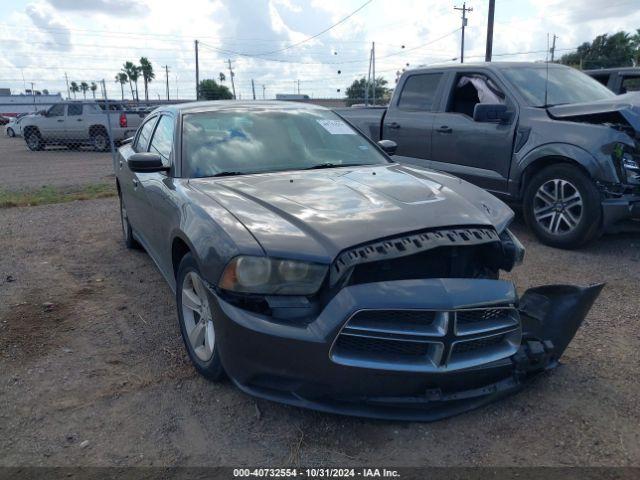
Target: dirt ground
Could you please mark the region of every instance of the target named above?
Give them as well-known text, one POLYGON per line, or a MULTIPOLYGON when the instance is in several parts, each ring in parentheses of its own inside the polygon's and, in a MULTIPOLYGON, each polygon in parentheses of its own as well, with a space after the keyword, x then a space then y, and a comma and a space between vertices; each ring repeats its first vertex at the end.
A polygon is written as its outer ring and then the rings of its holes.
POLYGON ((513 466, 640 466, 640 236, 626 235, 609 236, 580 251, 570 252, 551 249, 534 242, 522 226, 515 229, 528 248, 526 263, 512 276, 521 291, 530 286, 554 282, 607 282, 607 287, 567 351, 562 367, 540 378, 525 392, 473 412, 432 424, 372 421, 318 413, 249 398, 228 383, 213 384, 197 375, 187 362, 179 334, 172 294, 146 253, 127 251, 121 242, 116 198, 55 205, 0 210, 0 465, 97 466, 292 465, 513 466))
POLYGON ((93 151, 88 147, 83 147, 79 150, 70 150, 64 147, 48 147, 42 151, 29 151, 22 137, 8 138, 1 129, 0 132, 0 189, 13 190, 21 190, 39 188, 45 185, 59 187, 77 186, 108 181, 113 175, 113 167, 110 152, 106 153, 93 151))

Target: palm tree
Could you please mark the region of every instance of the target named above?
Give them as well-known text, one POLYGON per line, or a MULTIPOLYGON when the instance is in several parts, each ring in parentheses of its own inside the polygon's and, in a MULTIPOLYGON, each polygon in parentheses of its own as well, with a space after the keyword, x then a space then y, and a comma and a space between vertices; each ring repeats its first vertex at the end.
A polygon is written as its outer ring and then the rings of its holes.
POLYGON ((150 61, 145 57, 140 57, 140 71, 142 75, 144 83, 145 96, 145 100, 148 100, 148 84, 155 78, 155 74, 153 70, 153 67, 150 61))
POLYGON ((137 81, 139 77, 140 73, 140 68, 128 60, 123 66, 122 72, 126 74, 131 88, 132 98, 138 100, 137 87, 137 81), (134 82, 136 87, 135 90, 135 96, 134 93, 133 84, 134 82))
POLYGON ((123 72, 119 72, 115 77, 115 81, 120 84, 121 88, 122 101, 123 99, 124 101, 124 84, 126 84, 128 80, 128 78, 127 74, 123 72))
POLYGON ((73 94, 75 100, 76 96, 76 93, 80 91, 80 88, 77 83, 78 82, 72 81, 70 85, 70 90, 73 94))
POLYGON ((91 82, 90 89, 92 93, 93 98, 95 101, 96 95, 96 91, 98 87, 96 83, 95 82, 91 82))
POLYGON ((89 86, 86 81, 82 81, 80 85, 80 90, 82 91, 84 98, 85 100, 86 98, 86 94, 89 89, 89 86))

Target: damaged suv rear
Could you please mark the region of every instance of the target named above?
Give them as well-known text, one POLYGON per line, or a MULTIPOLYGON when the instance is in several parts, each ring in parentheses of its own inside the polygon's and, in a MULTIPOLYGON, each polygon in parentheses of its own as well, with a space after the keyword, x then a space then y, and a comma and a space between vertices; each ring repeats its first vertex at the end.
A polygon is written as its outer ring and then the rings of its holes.
POLYGON ((456 177, 394 162, 384 154, 395 146, 389 142, 374 144, 327 109, 280 102, 211 102, 163 107, 146 118, 133 142, 120 148, 117 175, 124 238, 127 247, 144 246, 176 294, 178 318, 186 349, 197 371, 214 381, 228 375, 241 390, 256 396, 323 411, 381 418, 434 420, 472 409, 520 389, 532 376, 555 367, 602 287, 548 286, 529 290, 519 297, 512 282, 498 279, 501 271, 509 271, 523 260, 524 249, 508 228, 514 213, 494 196, 456 177))

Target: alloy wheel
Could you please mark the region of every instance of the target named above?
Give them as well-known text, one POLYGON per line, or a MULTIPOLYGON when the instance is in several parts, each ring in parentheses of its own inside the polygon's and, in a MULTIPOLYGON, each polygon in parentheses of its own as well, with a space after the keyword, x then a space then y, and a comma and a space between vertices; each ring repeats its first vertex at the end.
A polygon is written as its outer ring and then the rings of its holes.
POLYGON ((215 346, 215 332, 213 319, 205 287, 201 278, 195 271, 189 271, 185 277, 182 286, 182 313, 185 330, 190 344, 197 357, 202 361, 206 362, 210 360, 213 355, 215 346))
POLYGON ((584 212, 584 208, 582 196, 576 186, 567 180, 561 179, 551 179, 542 184, 536 192, 533 203, 533 213, 536 222, 548 232, 555 235, 570 233, 577 227, 581 220, 584 212))

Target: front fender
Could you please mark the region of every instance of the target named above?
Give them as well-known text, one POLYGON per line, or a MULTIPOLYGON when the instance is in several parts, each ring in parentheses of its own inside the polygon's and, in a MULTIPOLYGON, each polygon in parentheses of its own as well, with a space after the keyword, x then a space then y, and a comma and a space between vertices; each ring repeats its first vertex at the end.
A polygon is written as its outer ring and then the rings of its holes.
POLYGON ((574 161, 581 166, 594 178, 611 182, 616 182, 617 178, 615 170, 611 161, 596 158, 593 154, 581 147, 567 143, 549 143, 537 147, 525 153, 521 159, 517 159, 518 170, 523 173, 526 169, 542 159, 553 157, 562 157, 570 159, 574 161))

